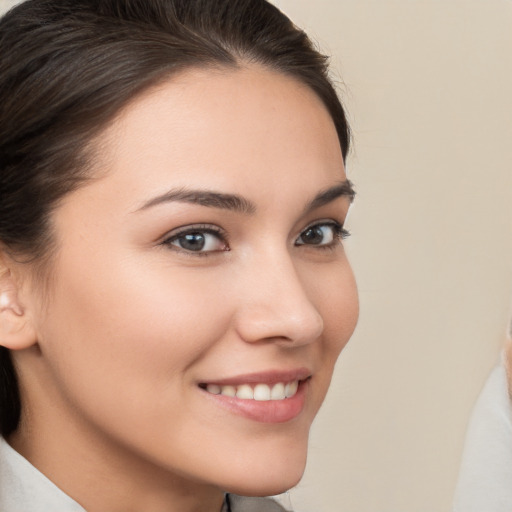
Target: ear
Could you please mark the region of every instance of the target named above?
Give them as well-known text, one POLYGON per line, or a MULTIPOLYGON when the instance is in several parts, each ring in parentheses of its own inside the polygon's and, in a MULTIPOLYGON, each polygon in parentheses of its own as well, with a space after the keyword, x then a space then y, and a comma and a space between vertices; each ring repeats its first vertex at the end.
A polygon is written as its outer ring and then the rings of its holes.
POLYGON ((36 334, 29 316, 24 306, 20 301, 20 283, 16 278, 13 269, 13 265, 9 265, 9 259, 0 253, 0 345, 11 350, 19 350, 27 348, 36 343, 36 334))

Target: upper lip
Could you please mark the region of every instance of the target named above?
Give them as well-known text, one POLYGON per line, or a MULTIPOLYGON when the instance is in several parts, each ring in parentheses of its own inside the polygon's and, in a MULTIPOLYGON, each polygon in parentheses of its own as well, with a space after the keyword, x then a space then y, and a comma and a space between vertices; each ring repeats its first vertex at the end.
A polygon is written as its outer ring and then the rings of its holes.
POLYGON ((268 384, 285 383, 300 380, 298 381, 304 380, 310 377, 312 373, 309 369, 304 367, 304 368, 285 370, 274 370, 244 374, 225 378, 202 381, 201 384, 215 384, 221 386, 247 384, 254 384, 261 383, 268 384))

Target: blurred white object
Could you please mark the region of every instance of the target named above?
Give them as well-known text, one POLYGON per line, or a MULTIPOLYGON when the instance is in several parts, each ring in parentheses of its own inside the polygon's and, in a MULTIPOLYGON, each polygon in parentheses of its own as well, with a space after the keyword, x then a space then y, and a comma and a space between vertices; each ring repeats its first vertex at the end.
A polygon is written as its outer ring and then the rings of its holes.
POLYGON ((290 493, 287 490, 286 492, 279 495, 273 496, 272 498, 278 503, 288 512, 293 512, 293 507, 291 501, 290 493))
POLYGON ((512 406, 508 390, 507 377, 503 361, 490 375, 473 411, 466 436, 465 446, 455 495, 454 512, 512 512, 512 406))

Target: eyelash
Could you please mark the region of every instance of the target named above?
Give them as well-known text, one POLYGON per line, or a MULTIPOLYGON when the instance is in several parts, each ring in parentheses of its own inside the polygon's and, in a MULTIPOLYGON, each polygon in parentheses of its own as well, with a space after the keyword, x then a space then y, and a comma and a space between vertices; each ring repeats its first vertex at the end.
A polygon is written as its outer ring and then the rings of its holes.
MULTIPOLYGON (((203 257, 211 255, 213 253, 225 252, 230 251, 228 235, 224 230, 212 225, 201 224, 197 225, 188 226, 166 237, 160 244, 174 250, 192 256, 199 256, 203 257), (214 235, 225 248, 217 250, 203 251, 202 250, 196 251, 190 250, 172 243, 191 235, 206 235, 214 235)), ((331 250, 337 247, 341 241, 350 236, 350 233, 339 223, 335 221, 320 221, 307 226, 300 234, 294 244, 296 246, 307 246, 319 250, 331 250), (310 229, 328 227, 333 229, 333 240, 326 244, 317 244, 297 243, 297 241, 306 234, 310 229)))

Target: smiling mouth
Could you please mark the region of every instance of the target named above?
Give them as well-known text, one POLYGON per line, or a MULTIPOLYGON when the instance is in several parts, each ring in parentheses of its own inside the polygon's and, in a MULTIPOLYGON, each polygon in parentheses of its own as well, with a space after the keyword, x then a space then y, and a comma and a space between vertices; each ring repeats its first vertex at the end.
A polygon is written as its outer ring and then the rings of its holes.
POLYGON ((292 420, 300 415, 304 408, 312 374, 308 369, 304 368, 299 370, 257 373, 226 379, 222 381, 198 383, 199 387, 211 402, 232 412, 254 421, 270 424, 284 423, 292 420))
POLYGON ((263 383, 232 385, 204 384, 200 385, 201 388, 214 395, 221 395, 229 397, 235 397, 244 400, 267 401, 273 401, 284 400, 295 396, 299 387, 301 380, 294 380, 289 382, 280 382, 270 385, 263 383))

